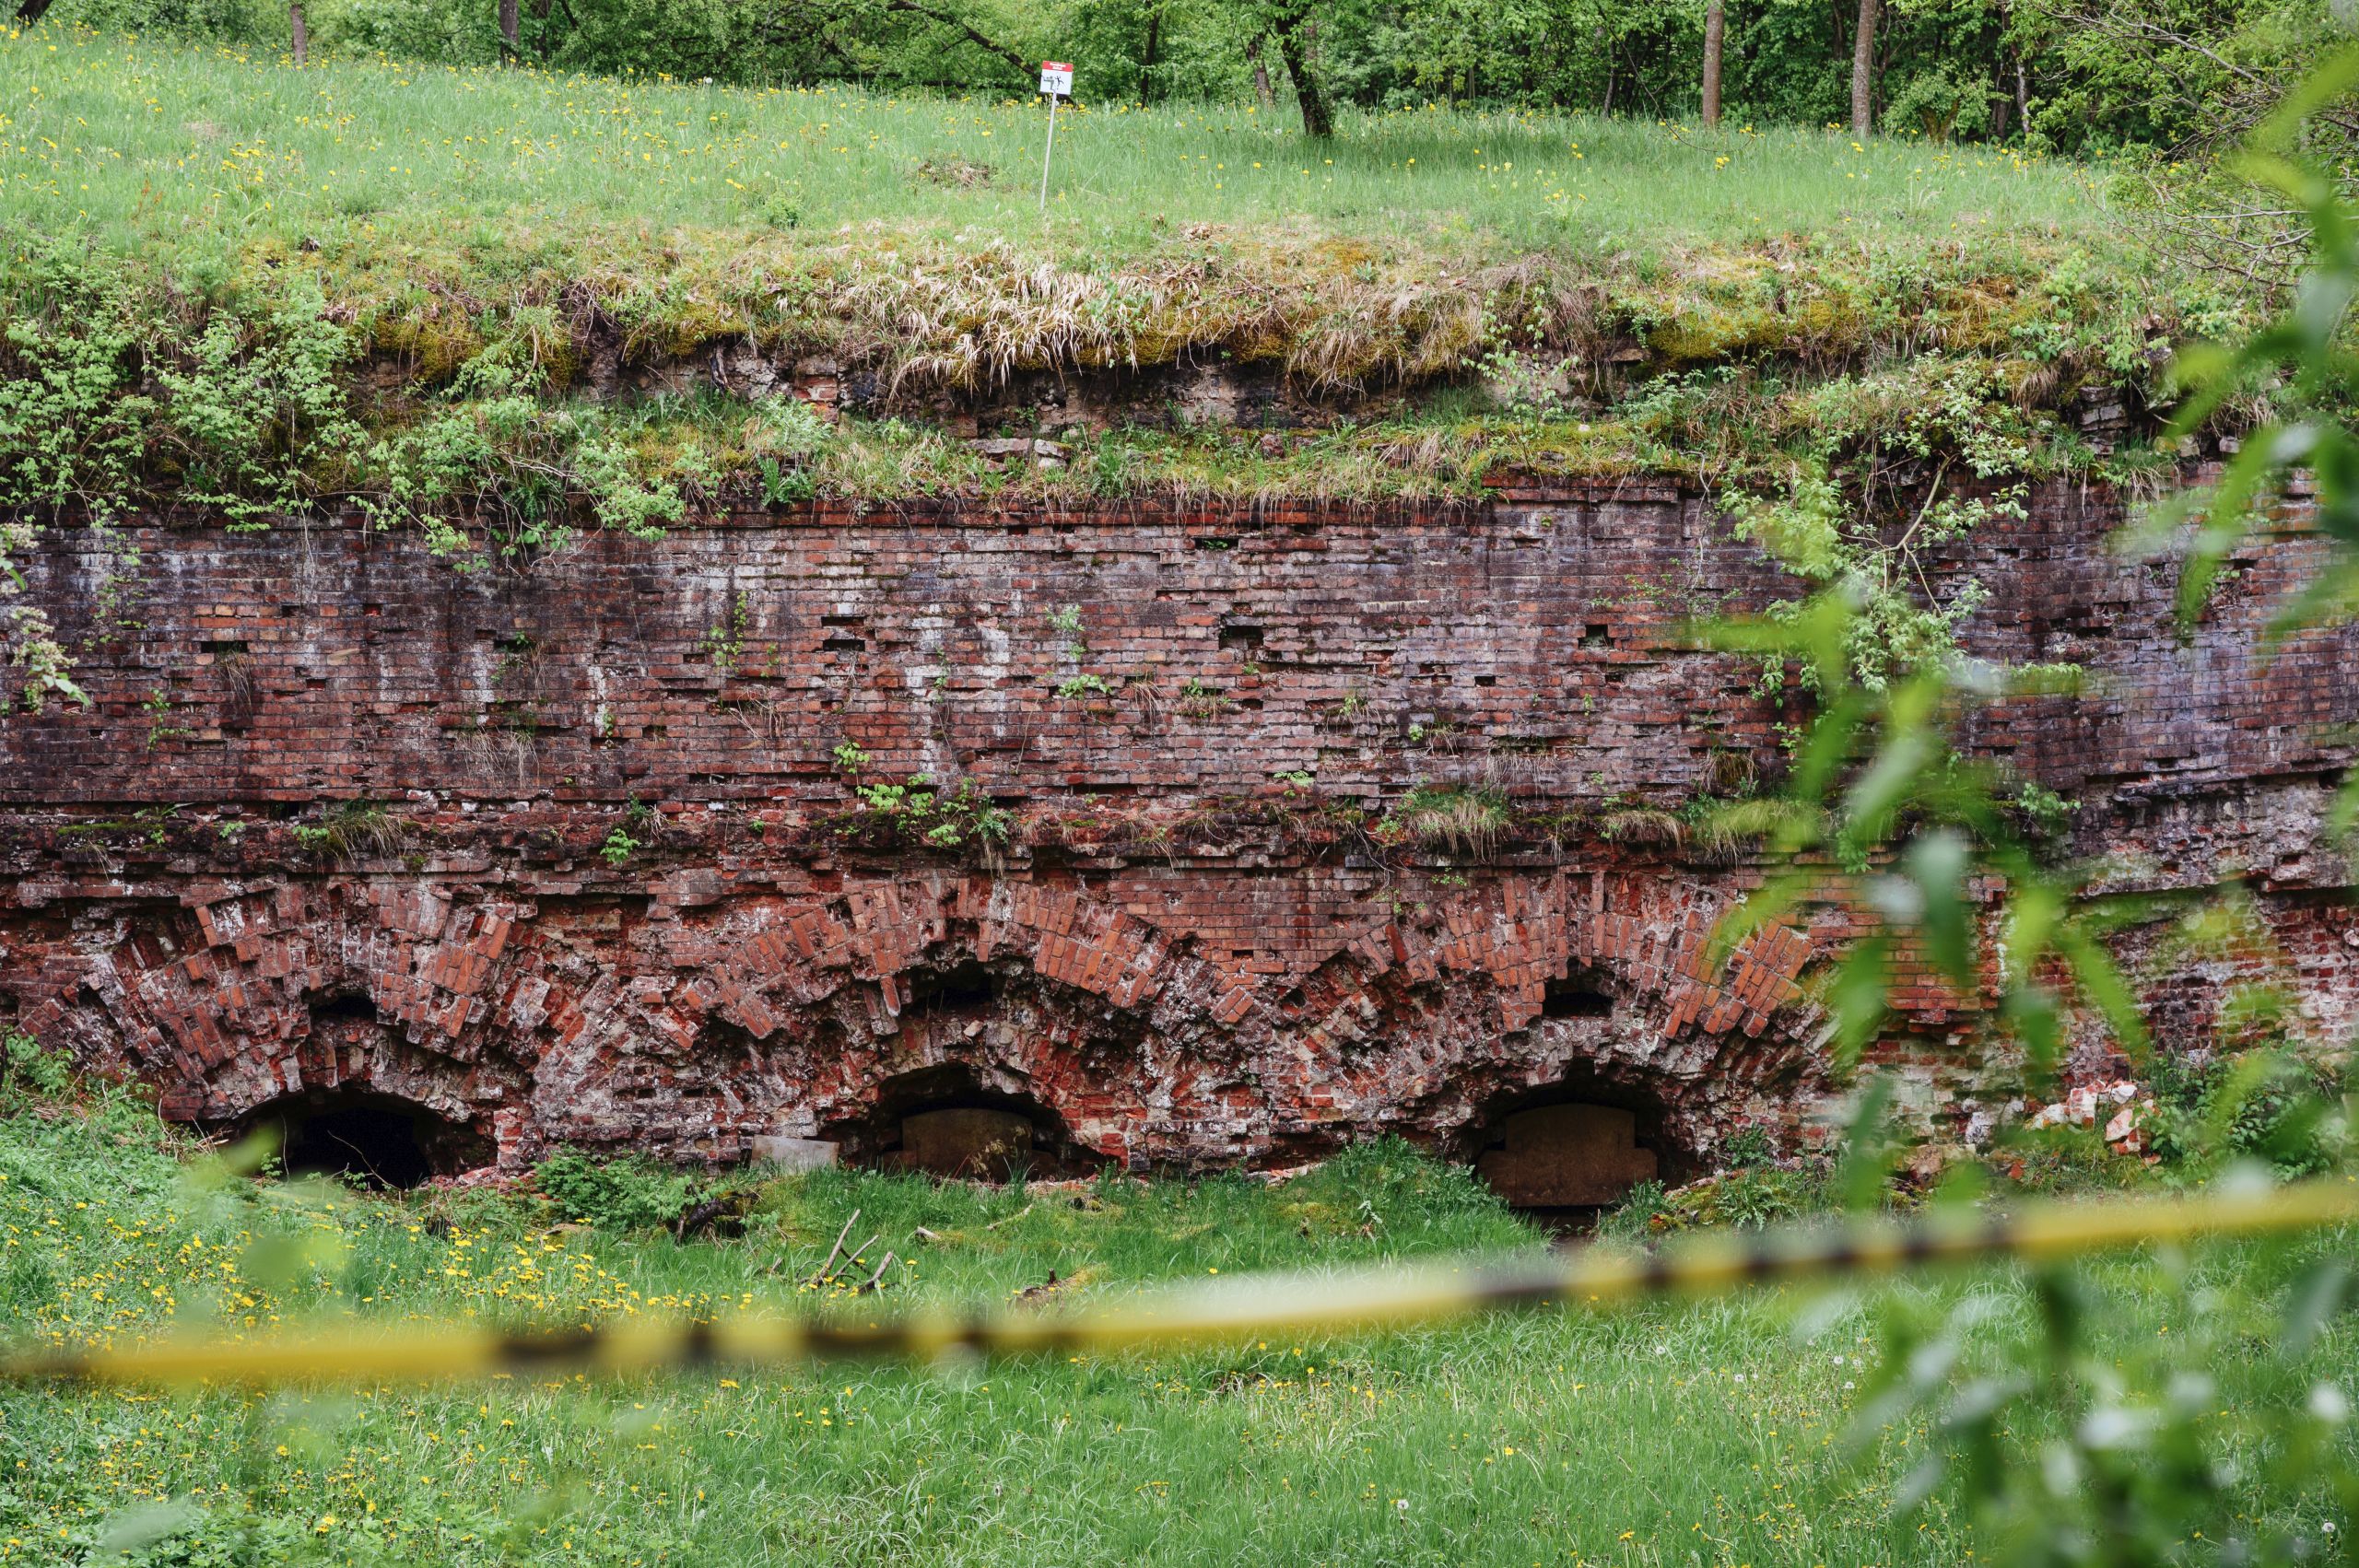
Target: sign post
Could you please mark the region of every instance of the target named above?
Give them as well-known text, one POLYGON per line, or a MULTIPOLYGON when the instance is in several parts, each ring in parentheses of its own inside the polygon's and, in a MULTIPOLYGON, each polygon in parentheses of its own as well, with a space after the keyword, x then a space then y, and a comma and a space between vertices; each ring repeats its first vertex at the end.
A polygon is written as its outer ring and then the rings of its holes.
POLYGON ((1047 142, 1044 149, 1043 174, 1040 192, 1040 208, 1045 219, 1050 179, 1050 166, 1052 156, 1057 107, 1060 98, 1071 96, 1073 81, 1073 65, 1065 63, 1044 62, 1041 66, 1039 91, 1050 99, 1050 111, 1047 142))

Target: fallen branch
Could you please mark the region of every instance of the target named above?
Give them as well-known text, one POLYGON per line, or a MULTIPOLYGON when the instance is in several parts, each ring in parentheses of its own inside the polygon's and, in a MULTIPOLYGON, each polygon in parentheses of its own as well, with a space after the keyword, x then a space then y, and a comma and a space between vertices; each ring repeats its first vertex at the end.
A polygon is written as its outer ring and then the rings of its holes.
POLYGON ((987 1231, 992 1231, 1021 1219, 1031 1212, 1035 1205, 1028 1202, 1025 1208, 1016 1213, 989 1223, 983 1228, 987 1231))
POLYGON ((806 1288, 816 1288, 827 1279, 851 1229, 860 1216, 861 1210, 855 1209, 848 1218, 823 1264, 804 1283, 806 1288))
POLYGON ((881 1280, 895 1259, 895 1254, 888 1249, 868 1280, 856 1290, 855 1294, 865 1294, 879 1289, 881 1280))

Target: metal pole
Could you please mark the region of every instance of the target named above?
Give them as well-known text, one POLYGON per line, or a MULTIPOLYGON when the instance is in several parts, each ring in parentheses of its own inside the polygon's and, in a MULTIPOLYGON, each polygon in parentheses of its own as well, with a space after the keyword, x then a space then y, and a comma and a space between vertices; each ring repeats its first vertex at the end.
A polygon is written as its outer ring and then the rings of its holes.
POLYGON ((1050 160, 1052 156, 1056 113, 1060 94, 1050 93, 1050 104, 1047 141, 1044 150, 1043 174, 1040 191, 1040 207, 1042 216, 1045 219, 1046 215, 1050 176, 1050 160))

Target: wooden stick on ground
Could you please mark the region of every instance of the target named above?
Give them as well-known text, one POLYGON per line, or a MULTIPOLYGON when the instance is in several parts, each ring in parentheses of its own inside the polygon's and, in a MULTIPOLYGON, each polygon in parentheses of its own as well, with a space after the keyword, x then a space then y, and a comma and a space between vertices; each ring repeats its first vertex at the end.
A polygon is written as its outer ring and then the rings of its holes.
POLYGON ((888 1249, 881 1259, 874 1271, 855 1293, 867 1293, 879 1288, 881 1280, 895 1259, 895 1254, 888 1249))
POLYGON ((848 1218, 827 1257, 818 1270, 805 1281, 806 1286, 815 1288, 827 1278, 841 1250, 844 1240, 860 1216, 860 1211, 856 1208, 848 1218))

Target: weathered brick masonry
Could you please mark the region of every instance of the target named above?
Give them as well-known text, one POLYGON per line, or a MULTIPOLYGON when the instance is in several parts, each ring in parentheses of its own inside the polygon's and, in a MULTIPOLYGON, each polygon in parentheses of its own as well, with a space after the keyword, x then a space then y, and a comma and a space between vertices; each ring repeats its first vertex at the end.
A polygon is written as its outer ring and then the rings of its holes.
MULTIPOLYGON (((80 654, 94 708, 10 718, 0 731, 0 848, 12 885, 0 922, 0 1005, 40 1037, 158 1082, 174 1116, 229 1122, 295 1093, 358 1083, 432 1108, 511 1164, 562 1140, 730 1160, 765 1133, 878 1146, 905 1112, 994 1094, 1054 1117, 1077 1152, 1144 1164, 1287 1161, 1385 1128, 1459 1146, 1507 1111, 1554 1096, 1636 1106, 1642 1136, 1676 1167, 1747 1122, 1806 1132, 1831 1096, 1804 989, 1842 916, 1763 933, 1718 971, 1703 963, 1714 916, 1758 878, 1742 859, 1683 848, 1661 809, 1775 771, 1781 719, 1741 661, 1691 650, 1680 623, 1794 591, 1689 493, 1634 483, 1507 491, 1483 507, 841 505, 715 519, 652 543, 593 536, 557 558, 466 578, 348 517, 241 534, 199 519, 134 530, 145 564, 110 593, 113 556, 87 530, 52 529, 31 584, 80 654), (1023 824, 1008 848, 931 846, 856 813, 836 749, 848 744, 867 782, 970 779, 1023 824), (1491 846, 1388 846, 1367 827, 1418 784, 1502 788, 1520 826, 1491 846)), ((1954 555, 1993 590, 1971 639, 1988 653, 2083 663, 2089 687, 1982 717, 1974 741, 2079 801, 2078 846, 2114 853, 2097 894, 2123 898, 2249 879, 2256 934, 2236 955, 2185 956, 2150 922, 2125 939, 2166 1036, 2196 1039, 2237 976, 2282 971, 2321 1031, 2354 1022, 2359 931, 2318 823, 2359 706, 2359 635, 2308 637, 2261 661, 2254 633, 2311 546, 2290 533, 2256 551, 2206 622, 2183 640, 2170 624, 2171 569, 2110 554, 2114 499, 2059 486, 1954 555)), ((1886 1045, 1937 1119, 1974 1109, 1976 1001, 1910 975, 1907 1031, 1886 1045)))

